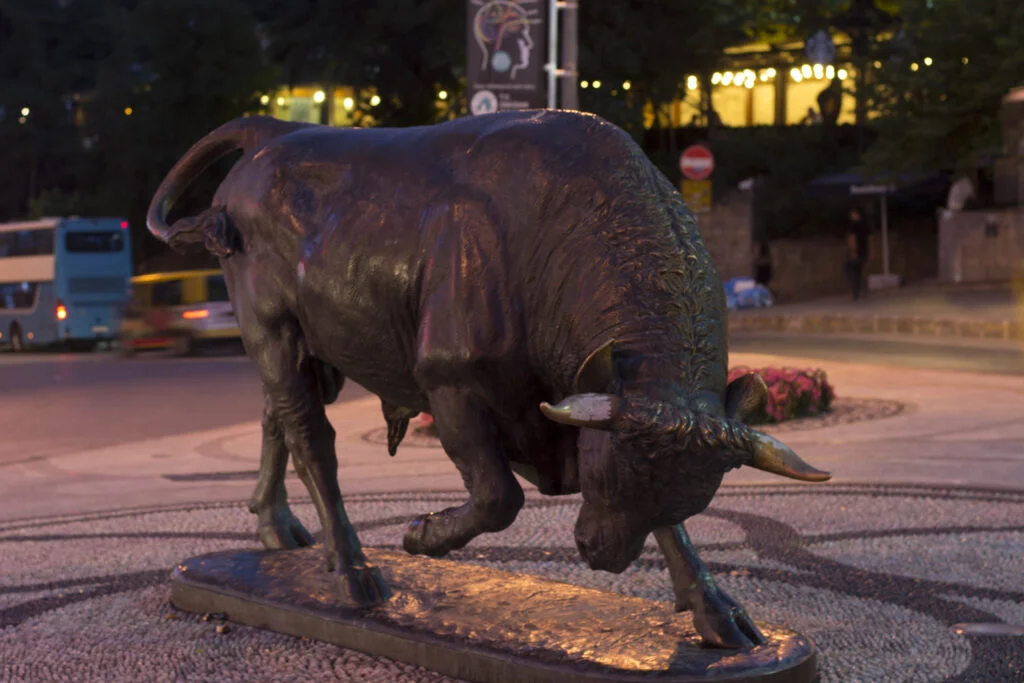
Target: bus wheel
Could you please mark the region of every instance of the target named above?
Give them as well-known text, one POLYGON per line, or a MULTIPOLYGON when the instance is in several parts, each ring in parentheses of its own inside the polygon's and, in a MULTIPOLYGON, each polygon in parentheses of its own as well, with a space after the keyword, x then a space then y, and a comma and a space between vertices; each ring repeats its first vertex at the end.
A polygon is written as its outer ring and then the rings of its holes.
POLYGON ((10 344, 12 352, 23 352, 26 350, 23 336, 21 328, 17 323, 12 323, 10 330, 10 344))

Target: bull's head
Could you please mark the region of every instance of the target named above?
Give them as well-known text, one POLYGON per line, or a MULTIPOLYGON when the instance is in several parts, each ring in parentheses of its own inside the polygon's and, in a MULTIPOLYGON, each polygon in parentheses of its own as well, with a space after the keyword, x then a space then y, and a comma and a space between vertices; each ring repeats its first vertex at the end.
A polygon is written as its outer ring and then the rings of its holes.
POLYGON ((706 508, 728 470, 745 465, 795 479, 816 482, 827 481, 832 475, 812 468, 781 442, 746 426, 743 421, 761 413, 767 398, 767 386, 757 374, 750 374, 730 382, 723 396, 667 403, 615 391, 619 384, 609 343, 590 356, 577 374, 577 392, 557 405, 541 404, 541 411, 552 421, 581 428, 579 443, 580 482, 584 500, 576 525, 575 538, 582 557, 594 569, 622 572, 640 555, 645 538, 656 528, 681 522, 706 508))

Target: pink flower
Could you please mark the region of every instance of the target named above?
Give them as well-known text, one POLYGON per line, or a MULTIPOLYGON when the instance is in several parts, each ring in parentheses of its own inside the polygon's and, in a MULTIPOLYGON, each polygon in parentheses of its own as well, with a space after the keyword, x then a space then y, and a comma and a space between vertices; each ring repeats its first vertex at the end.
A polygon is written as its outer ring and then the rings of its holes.
POLYGON ((765 412, 769 418, 770 421, 778 421, 782 418, 778 414, 778 402, 775 396, 774 397, 770 392, 767 397, 767 401, 765 407, 765 412))
POLYGON ((815 415, 828 410, 835 397, 834 388, 828 383, 826 374, 822 369, 807 368, 803 369, 790 367, 780 368, 768 367, 752 370, 745 366, 738 366, 729 370, 728 377, 730 382, 749 373, 755 372, 761 376, 768 388, 768 392, 765 413, 769 422, 781 422, 787 419, 815 415))

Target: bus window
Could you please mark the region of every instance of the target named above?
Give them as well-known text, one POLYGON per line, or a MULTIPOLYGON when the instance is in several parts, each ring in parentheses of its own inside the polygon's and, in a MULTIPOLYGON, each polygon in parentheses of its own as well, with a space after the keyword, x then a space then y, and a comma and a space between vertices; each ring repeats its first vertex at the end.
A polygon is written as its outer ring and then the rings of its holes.
POLYGON ((2 308, 11 309, 31 309, 35 306, 38 287, 38 283, 23 282, 15 284, 6 284, 0 285, 0 300, 3 304, 2 308))
POLYGON ((43 229, 27 230, 0 233, 0 257, 32 256, 53 254, 54 248, 54 231, 51 227, 43 229))
POLYGON ((225 278, 221 275, 207 277, 207 300, 211 302, 228 302, 230 299, 226 285, 225 278))
POLYGON ((102 232, 68 232, 65 236, 65 249, 70 253, 102 252, 106 253, 122 251, 124 244, 121 232, 104 231, 102 232))
POLYGON ((168 306, 177 306, 182 305, 182 280, 172 280, 170 281, 153 283, 151 293, 151 305, 155 307, 168 306))

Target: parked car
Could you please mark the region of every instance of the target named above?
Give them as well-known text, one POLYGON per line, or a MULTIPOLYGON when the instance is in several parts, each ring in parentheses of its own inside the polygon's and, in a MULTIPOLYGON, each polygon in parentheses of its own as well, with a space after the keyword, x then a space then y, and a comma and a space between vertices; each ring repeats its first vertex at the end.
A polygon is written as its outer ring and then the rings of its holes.
POLYGON ((727 306, 729 310, 770 307, 775 303, 770 291, 763 285, 757 283, 752 277, 738 277, 728 280, 725 284, 727 306))

